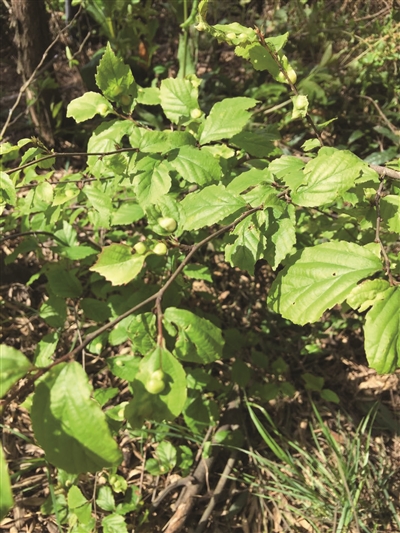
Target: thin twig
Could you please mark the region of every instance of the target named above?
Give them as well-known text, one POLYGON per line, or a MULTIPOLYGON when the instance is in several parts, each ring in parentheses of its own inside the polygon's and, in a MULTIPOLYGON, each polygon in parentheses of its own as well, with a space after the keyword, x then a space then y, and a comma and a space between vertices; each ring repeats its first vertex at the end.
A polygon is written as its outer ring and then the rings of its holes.
POLYGON ((394 135, 399 136, 400 136, 400 130, 398 129, 390 122, 381 109, 374 99, 366 95, 357 95, 361 98, 366 99, 372 103, 376 109, 383 120, 394 135))

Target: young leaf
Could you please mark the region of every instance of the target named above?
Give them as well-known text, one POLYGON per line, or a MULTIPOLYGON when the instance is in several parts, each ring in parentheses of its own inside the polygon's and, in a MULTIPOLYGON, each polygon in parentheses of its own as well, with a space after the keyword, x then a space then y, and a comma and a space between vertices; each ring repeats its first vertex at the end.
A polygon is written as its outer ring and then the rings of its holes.
POLYGON ((128 533, 127 526, 124 517, 118 514, 113 513, 103 518, 102 521, 103 533, 128 533))
POLYGON ((13 384, 17 382, 20 378, 24 376, 32 366, 29 360, 18 350, 12 347, 2 344, 0 347, 0 398, 4 397, 13 384))
POLYGON ((162 80, 160 90, 160 95, 161 105, 165 114, 170 121, 177 124, 191 119, 191 111, 198 108, 198 88, 196 83, 186 79, 174 79, 170 78, 162 80))
POLYGON ((290 258, 287 265, 278 275, 272 285, 268 300, 269 305, 284 317, 297 324, 304 325, 305 323, 317 321, 326 310, 343 301, 360 280, 377 272, 382 269, 381 260, 373 253, 364 247, 351 243, 337 241, 320 244, 310 248, 306 248, 290 258))
POLYGON ((215 140, 228 139, 241 132, 251 116, 251 112, 246 110, 253 107, 257 104, 257 100, 245 97, 237 97, 235 98, 227 98, 222 101, 215 104, 212 108, 209 115, 200 129, 200 144, 207 144, 215 140))
POLYGON ((366 164, 356 156, 347 150, 321 149, 317 157, 308 162, 304 170, 304 181, 291 196, 294 203, 298 205, 310 207, 326 205, 335 201, 338 197, 351 188, 362 170, 366 167, 366 164))
POLYGON ((364 328, 365 338, 365 349, 369 365, 379 373, 393 373, 396 369, 400 368, 400 287, 390 287, 390 285, 384 293, 384 299, 378 299, 367 314, 364 328))
POLYGON ((241 197, 230 192, 221 184, 219 185, 213 185, 206 187, 198 192, 187 195, 181 203, 183 209, 186 216, 185 230, 189 231, 212 225, 218 222, 237 211, 246 205, 245 201, 241 197))
POLYGON ((137 95, 137 87, 133 76, 130 67, 124 63, 122 59, 116 57, 109 43, 108 43, 104 54, 97 69, 96 77, 95 77, 97 85, 106 98, 121 103, 121 99, 123 95, 127 96, 128 95, 135 99, 137 95))
POLYGON ((206 364, 214 361, 222 357, 222 352, 224 344, 221 331, 219 328, 206 319, 197 316, 189 311, 172 307, 168 307, 164 313, 164 320, 177 326, 178 330, 178 335, 175 347, 174 352, 178 358, 184 361, 206 364))
POLYGON ((383 219, 386 223, 389 230, 396 233, 400 233, 400 195, 388 195, 381 199, 380 205, 381 209, 381 215, 383 219))
POLYGON ((0 478, 1 482, 0 505, 0 523, 7 514, 13 504, 13 500, 10 481, 7 466, 4 455, 2 446, 0 446, 0 478))
POLYGON ((72 117, 78 123, 91 119, 98 114, 104 117, 113 112, 113 108, 108 100, 98 93, 89 91, 82 96, 75 99, 68 104, 66 117, 72 117))
POLYGON ((96 401, 90 399, 91 391, 87 376, 81 365, 76 362, 66 364, 62 363, 51 369, 37 384, 32 403, 31 416, 35 437, 44 450, 49 461, 57 467, 71 473, 95 472, 107 467, 118 465, 121 460, 121 454, 116 443, 112 438, 103 412, 96 401))
POLYGON ((138 275, 142 268, 147 254, 140 255, 138 254, 133 255, 131 247, 121 244, 114 244, 103 248, 102 252, 100 253, 96 262, 90 269, 95 272, 97 272, 103 276, 114 285, 122 285, 128 283, 138 275))

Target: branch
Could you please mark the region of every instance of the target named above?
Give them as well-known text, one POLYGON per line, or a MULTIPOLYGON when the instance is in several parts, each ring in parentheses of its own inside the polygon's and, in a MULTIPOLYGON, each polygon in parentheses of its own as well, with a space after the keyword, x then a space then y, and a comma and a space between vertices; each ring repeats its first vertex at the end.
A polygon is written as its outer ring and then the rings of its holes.
POLYGON ((0 412, 4 412, 4 409, 17 397, 23 392, 31 387, 35 381, 52 368, 60 363, 65 362, 71 359, 84 349, 89 343, 102 333, 114 327, 125 318, 136 312, 148 304, 155 301, 161 302, 163 295, 188 263, 192 256, 203 246, 213 239, 226 232, 231 230, 244 219, 258 211, 263 209, 262 205, 245 212, 233 222, 221 228, 193 246, 191 250, 182 262, 170 277, 162 288, 153 295, 135 306, 113 320, 105 324, 85 337, 83 341, 75 348, 71 351, 59 358, 50 365, 44 368, 38 370, 35 374, 28 376, 25 384, 19 390, 16 383, 12 389, 7 398, 0 403, 0 412))

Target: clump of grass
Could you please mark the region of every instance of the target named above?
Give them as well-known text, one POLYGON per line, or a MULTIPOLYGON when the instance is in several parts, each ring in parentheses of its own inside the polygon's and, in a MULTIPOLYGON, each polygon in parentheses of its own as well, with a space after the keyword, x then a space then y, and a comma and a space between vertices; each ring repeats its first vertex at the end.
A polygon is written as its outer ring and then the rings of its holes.
POLYGON ((314 423, 310 423, 310 445, 306 449, 281 434, 264 408, 251 402, 246 402, 249 414, 259 434, 271 453, 261 453, 250 448, 247 452, 256 466, 259 475, 247 477, 246 481, 251 485, 251 490, 260 497, 260 502, 270 516, 274 516, 274 531, 330 533, 377 533, 381 531, 400 531, 400 519, 389 493, 390 478, 395 470, 391 466, 382 441, 371 437, 376 409, 372 409, 353 433, 345 432, 338 422, 338 434, 333 434, 324 422, 316 407, 312 405, 315 417, 314 423))

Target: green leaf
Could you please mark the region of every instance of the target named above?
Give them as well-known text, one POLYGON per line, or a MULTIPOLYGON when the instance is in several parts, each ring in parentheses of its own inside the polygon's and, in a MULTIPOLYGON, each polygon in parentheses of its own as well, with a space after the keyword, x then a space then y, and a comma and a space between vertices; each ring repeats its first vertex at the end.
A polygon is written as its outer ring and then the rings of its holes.
POLYGON ((0 179, 1 199, 1 203, 7 203, 11 205, 16 205, 16 194, 15 187, 12 181, 6 172, 0 171, 0 179))
POLYGON ((209 156, 210 154, 191 146, 184 146, 178 151, 170 155, 169 161, 174 169, 187 181, 191 183, 197 183, 200 187, 219 180, 222 172, 221 168, 217 159, 209 156))
POLYGON ((39 316, 46 321, 49 325, 53 327, 58 328, 64 327, 67 315, 67 309, 65 299, 52 296, 42 304, 40 308, 39 316))
POLYGON ((235 177, 227 186, 227 190, 235 194, 239 194, 250 188, 265 182, 270 183, 273 181, 273 177, 268 169, 261 170, 261 169, 252 168, 251 170, 242 173, 235 177))
POLYGON ((113 112, 113 108, 108 100, 98 93, 89 91, 82 96, 75 99, 68 104, 66 117, 72 117, 78 123, 88 120, 99 114, 104 117, 113 112))
POLYGON ((133 76, 130 67, 124 63, 122 59, 117 57, 111 48, 110 43, 109 42, 98 66, 96 75, 95 77, 97 85, 107 99, 121 103, 121 99, 123 95, 129 95, 133 98, 136 98, 137 94, 137 87, 133 76))
POLYGON ((51 369, 37 384, 33 399, 31 411, 32 424, 35 437, 45 452, 48 460, 57 467, 71 473, 97 472, 103 468, 119 465, 121 459, 121 454, 116 443, 112 438, 103 412, 96 401, 90 398, 91 390, 87 376, 81 365, 76 362, 66 364, 62 363, 51 369))
POLYGON ((32 366, 29 360, 18 350, 12 347, 2 344, 0 347, 0 398, 4 397, 13 384, 17 382, 20 378, 24 376, 32 366))
POLYGON ((114 244, 103 248, 102 252, 100 253, 96 262, 90 269, 91 271, 97 272, 103 276, 114 285, 122 285, 128 283, 138 275, 142 268, 147 254, 140 255, 138 254, 133 255, 131 247, 121 244, 114 244))
POLYGON ((380 299, 376 300, 372 308, 367 314, 364 328, 365 340, 365 349, 369 365, 379 373, 392 373, 400 367, 400 287, 393 287, 389 286, 384 294, 384 299, 380 299))
POLYGON ((376 279, 374 280, 365 280, 354 288, 346 299, 348 304, 353 308, 359 310, 359 312, 364 312, 369 307, 373 305, 378 301, 386 298, 385 294, 390 285, 386 280, 380 279, 376 279))
POLYGON ((11 488, 10 480, 6 463, 2 447, 0 445, 0 477, 1 481, 0 502, 0 522, 7 515, 9 511, 13 504, 13 498, 11 488))
POLYGON ((264 234, 265 215, 260 213, 256 213, 238 224, 231 234, 238 235, 234 243, 226 245, 225 250, 225 258, 232 266, 236 266, 253 274, 256 261, 263 257, 266 244, 266 240, 264 234))
MULTIPOLYGON (((118 148, 122 138, 126 135, 130 135, 137 128, 134 123, 128 120, 112 120, 103 123, 95 129, 88 142, 87 152, 101 153, 112 152, 118 148)), ((103 178, 106 176, 114 176, 117 171, 123 174, 124 168, 119 168, 116 164, 117 161, 125 162, 125 170, 128 165, 127 155, 119 154, 101 157, 94 155, 88 157, 88 168, 93 175, 98 178, 103 178)), ((85 186, 84 191, 88 188, 85 186)))
POLYGON ((124 517, 118 514, 110 514, 102 519, 103 533, 129 533, 127 527, 124 517))
POLYGON ((156 329, 156 318, 154 313, 144 313, 134 316, 127 327, 127 331, 129 338, 132 342, 133 349, 144 355, 155 349, 156 329))
POLYGON ((276 159, 271 162, 268 168, 271 172, 285 183, 290 189, 295 190, 302 184, 305 182, 305 177, 303 171, 305 164, 302 160, 293 156, 283 156, 276 159))
POLYGON ((95 183, 84 187, 83 191, 87 198, 90 205, 97 211, 98 211, 104 221, 104 226, 108 227, 111 214, 113 210, 112 202, 110 196, 105 192, 101 188, 100 184, 95 183))
POLYGON ((111 218, 111 226, 129 225, 139 220, 144 217, 144 212, 141 206, 138 204, 130 202, 124 202, 119 208, 112 213, 111 218))
POLYGON ((185 373, 181 364, 168 350, 157 346, 154 351, 144 357, 140 364, 140 370, 136 375, 132 385, 134 392, 134 396, 125 409, 125 413, 126 417, 133 428, 140 428, 145 420, 153 420, 157 421, 172 420, 180 414, 186 401, 186 378, 185 373), (159 394, 150 394, 146 389, 146 384, 150 381, 152 373, 160 369, 164 372, 166 385, 163 391, 159 394))
POLYGON ((308 162, 304 170, 304 181, 291 196, 294 203, 298 205, 310 207, 330 204, 345 192, 354 186, 355 181, 363 169, 366 169, 366 164, 351 152, 345 150, 341 151, 333 149, 321 149, 317 157, 308 162))
POLYGON ((303 324, 316 321, 322 316, 323 312, 346 299, 351 291, 360 280, 381 270, 382 264, 379 258, 366 248, 352 243, 338 241, 320 244, 310 248, 306 248, 290 258, 286 267, 278 275, 272 285, 268 301, 272 308, 286 318, 297 324, 303 324))
POLYGON ((381 199, 380 203, 381 215, 389 230, 396 233, 400 233, 400 195, 387 195, 381 199))
POLYGON ((52 332, 42 337, 41 341, 39 343, 36 348, 34 361, 36 366, 40 368, 48 366, 53 362, 53 357, 55 353, 59 339, 59 334, 56 332, 52 332))
POLYGON ((181 203, 183 209, 186 216, 185 230, 189 231, 212 225, 222 220, 228 216, 234 213, 246 205, 245 201, 239 196, 233 194, 227 190, 221 183, 220 185, 213 185, 206 187, 198 192, 188 194, 181 203))
POLYGON ((178 332, 174 352, 179 359, 186 361, 206 364, 221 358, 224 344, 221 331, 219 328, 206 319, 200 317, 189 311, 172 307, 168 307, 164 313, 164 320, 177 326, 178 332))
POLYGON ((296 238, 295 227, 293 221, 287 213, 283 214, 280 218, 273 217, 271 208, 269 211, 269 221, 266 225, 268 230, 264 234, 267 240, 267 244, 265 250, 264 257, 271 266, 274 271, 291 251, 296 242, 296 238))
POLYGON ((106 511, 115 511, 115 500, 111 488, 108 486, 103 486, 99 488, 98 495, 96 499, 96 504, 102 509, 106 511))
POLYGON ((139 160, 136 165, 136 169, 139 173, 135 177, 133 181, 135 192, 137 196, 138 202, 143 209, 148 205, 155 204, 159 198, 167 194, 171 186, 171 179, 167 165, 162 161, 160 156, 154 155, 149 155, 139 160))
POLYGON ((45 272, 52 295, 53 293, 56 297, 67 298, 78 298, 82 292, 82 286, 75 274, 60 265, 49 264, 45 272))
POLYGON ((170 121, 176 124, 184 122, 191 119, 190 112, 198 108, 198 89, 197 85, 186 79, 175 79, 169 78, 161 81, 160 94, 161 105, 165 114, 170 121))
POLYGON ((210 270, 207 266, 200 264, 195 264, 191 263, 193 264, 186 265, 183 272, 188 278, 209 281, 208 282, 212 283, 213 281, 210 270))
POLYGON ((200 144, 207 144, 214 140, 228 139, 241 132, 251 116, 251 113, 246 110, 253 107, 257 104, 257 100, 245 97, 237 97, 235 98, 226 98, 222 101, 215 104, 212 108, 209 115, 200 129, 200 144))
POLYGON ((80 302, 80 306, 84 312, 86 317, 97 322, 104 322, 110 318, 111 312, 109 307, 106 302, 93 298, 83 298, 80 302))
POLYGON ((247 131, 243 131, 231 137, 231 142, 237 146, 243 149, 252 156, 261 158, 266 157, 275 149, 273 142, 276 138, 277 135, 260 132, 261 133, 247 131))

